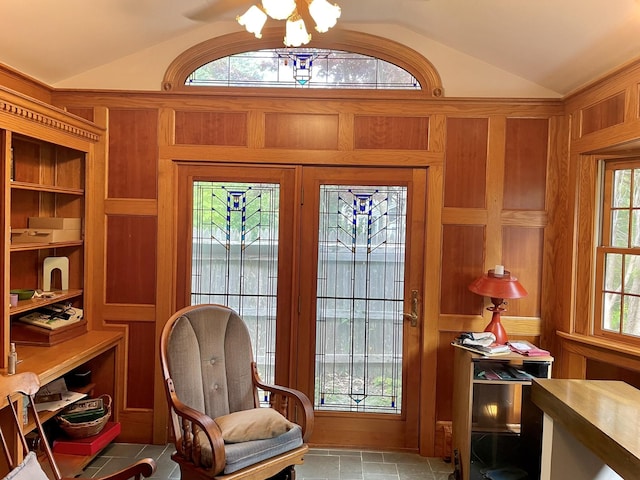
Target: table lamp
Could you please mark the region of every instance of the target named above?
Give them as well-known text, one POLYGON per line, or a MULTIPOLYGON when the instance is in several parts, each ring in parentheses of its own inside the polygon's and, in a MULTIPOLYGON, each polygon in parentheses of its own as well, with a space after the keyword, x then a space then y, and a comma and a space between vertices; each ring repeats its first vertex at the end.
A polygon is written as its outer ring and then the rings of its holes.
POLYGON ((491 269, 486 273, 474 280, 469 286, 469 290, 479 295, 490 297, 493 306, 486 308, 493 313, 491 321, 485 328, 484 332, 491 332, 495 335, 497 344, 505 344, 508 340, 506 332, 500 321, 500 313, 506 310, 503 306, 506 303, 503 299, 518 298, 526 296, 527 292, 515 277, 501 265, 496 265, 495 269, 491 269))

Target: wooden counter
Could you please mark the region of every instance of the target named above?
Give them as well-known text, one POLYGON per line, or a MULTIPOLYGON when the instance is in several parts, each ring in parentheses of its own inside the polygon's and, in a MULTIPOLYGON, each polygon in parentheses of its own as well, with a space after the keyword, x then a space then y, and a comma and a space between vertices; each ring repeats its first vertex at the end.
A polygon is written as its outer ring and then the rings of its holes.
POLYGON ((121 332, 101 331, 93 330, 67 341, 51 346, 40 346, 18 345, 16 347, 19 363, 16 368, 17 373, 31 371, 39 376, 41 384, 46 384, 64 375, 79 366, 109 350, 118 346, 123 336, 121 332))
MULTIPOLYGON (((80 366, 84 366, 92 371, 92 383, 95 395, 106 393, 113 397, 115 407, 112 412, 112 419, 116 422, 118 416, 117 399, 121 389, 121 383, 118 379, 118 374, 123 334, 119 332, 105 331, 89 331, 84 334, 67 341, 51 346, 16 345, 18 358, 17 373, 30 371, 37 374, 42 386, 63 376, 80 366)), ((56 459, 64 477, 74 477, 82 471, 94 456, 56 454, 56 459)), ((0 399, 0 422, 4 414, 8 415, 7 399, 0 399)), ((43 422, 51 418, 58 412, 41 412, 40 417, 43 422)), ((18 445, 11 445, 17 458, 21 458, 21 452, 18 445)), ((24 426, 25 432, 33 428, 32 422, 24 426)))
POLYGON ((640 390, 620 381, 545 379, 535 379, 532 388, 532 400, 545 413, 543 441, 542 474, 540 479, 559 478, 569 478, 573 480, 599 478, 637 478, 640 474, 640 390))

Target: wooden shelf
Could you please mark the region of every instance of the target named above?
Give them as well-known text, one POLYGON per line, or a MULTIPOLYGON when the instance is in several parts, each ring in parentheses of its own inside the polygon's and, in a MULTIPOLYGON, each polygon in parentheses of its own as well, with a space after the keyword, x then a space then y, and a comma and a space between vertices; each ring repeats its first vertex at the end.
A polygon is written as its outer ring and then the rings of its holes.
POLYGON ((17 244, 11 245, 10 250, 11 252, 20 251, 29 251, 47 249, 51 249, 67 247, 82 246, 84 241, 80 240, 79 241, 75 241, 52 243, 33 243, 17 244))
POLYGON ((535 377, 550 375, 553 356, 529 357, 514 353, 491 357, 486 357, 461 348, 454 348, 454 381, 452 413, 453 417, 453 429, 452 447, 458 454, 462 480, 473 480, 480 478, 479 469, 495 467, 489 463, 497 463, 497 453, 503 447, 520 446, 534 456, 529 459, 513 458, 514 466, 524 469, 533 475, 540 467, 535 464, 535 445, 541 430, 534 419, 535 413, 528 393, 533 381, 528 379, 485 379, 477 378, 479 371, 497 371, 513 367, 524 371, 535 377), (490 441, 493 450, 482 458, 472 455, 479 436, 490 441))
POLYGON ((36 191, 45 192, 64 194, 82 196, 84 195, 84 189, 80 189, 61 187, 56 186, 52 185, 47 185, 32 183, 24 182, 10 181, 11 189, 36 191))
POLYGON ((531 385, 532 381, 530 380, 516 380, 518 379, 510 380, 490 380, 474 379, 472 384, 489 384, 496 385, 500 384, 505 385, 531 385))
POLYGON ((27 312, 44 306, 62 302, 63 301, 73 299, 83 295, 83 290, 77 289, 72 289, 68 290, 59 290, 52 292, 56 295, 51 298, 43 298, 41 297, 24 300, 19 301, 17 306, 10 308, 9 314, 12 316, 16 314, 27 312))

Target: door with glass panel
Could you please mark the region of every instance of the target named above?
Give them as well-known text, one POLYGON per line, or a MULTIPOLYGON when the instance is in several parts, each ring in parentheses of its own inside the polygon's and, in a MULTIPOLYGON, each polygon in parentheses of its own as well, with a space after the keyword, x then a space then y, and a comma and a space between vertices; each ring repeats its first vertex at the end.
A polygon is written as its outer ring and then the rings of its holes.
POLYGON ((228 305, 239 313, 249 327, 256 362, 262 379, 270 383, 288 384, 290 376, 291 315, 294 308, 292 285, 294 226, 293 208, 296 202, 294 168, 244 167, 193 165, 181 165, 179 169, 179 210, 178 243, 178 252, 184 252, 183 261, 178 261, 178 306, 208 303, 228 305))
POLYGON ((424 243, 426 170, 422 169, 295 168, 189 165, 179 166, 179 200, 178 251, 185 253, 178 265, 178 306, 202 303, 221 303, 236 309, 249 325, 259 372, 265 381, 291 385, 309 394, 316 412, 316 429, 311 441, 318 444, 416 449, 418 445, 418 422, 422 276, 424 243))
POLYGON ((305 168, 303 172, 303 198, 301 231, 300 280, 300 309, 298 345, 298 387, 309 393, 316 412, 314 443, 326 445, 353 445, 387 448, 418 449, 421 308, 424 244, 426 171, 422 169, 305 168))

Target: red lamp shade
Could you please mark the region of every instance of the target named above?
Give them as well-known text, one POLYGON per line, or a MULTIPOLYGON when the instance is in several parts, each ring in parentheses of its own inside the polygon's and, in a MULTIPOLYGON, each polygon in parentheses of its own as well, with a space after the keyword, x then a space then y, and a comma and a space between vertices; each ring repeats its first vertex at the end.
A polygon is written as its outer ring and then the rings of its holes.
POLYGON ((493 269, 475 280, 468 287, 470 291, 482 296, 490 297, 494 306, 486 308, 493 312, 491 321, 484 330, 495 334, 497 344, 505 344, 508 339, 506 332, 500 321, 500 313, 506 309, 502 307, 505 298, 520 298, 526 296, 527 292, 519 282, 516 277, 511 276, 510 272, 505 270, 503 274, 497 273, 493 269))
POLYGON ((488 297, 501 299, 510 298, 520 298, 526 296, 528 293, 515 277, 511 275, 509 271, 504 271, 503 275, 495 274, 493 269, 472 282, 468 287, 470 291, 479 295, 488 297))

